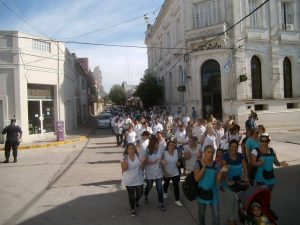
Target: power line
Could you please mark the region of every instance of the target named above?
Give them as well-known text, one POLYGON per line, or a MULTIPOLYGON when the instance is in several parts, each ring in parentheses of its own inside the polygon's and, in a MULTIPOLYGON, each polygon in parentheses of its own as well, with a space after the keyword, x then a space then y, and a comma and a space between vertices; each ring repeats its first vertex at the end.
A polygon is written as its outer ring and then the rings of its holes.
POLYGON ((42 32, 41 32, 34 26, 28 22, 21 16, 12 9, 2 0, 0 0, 0 1, 5 7, 6 8, 12 13, 16 16, 26 24, 39 33, 43 35, 46 35, 42 32))
POLYGON ((167 47, 150 46, 130 45, 113 44, 99 43, 88 42, 70 41, 66 41, 55 39, 50 39, 32 38, 28 37, 20 36, 5 34, 0 34, 1 36, 14 37, 19 38, 30 39, 39 41, 52 42, 59 42, 67 44, 89 45, 94 46, 115 47, 128 48, 153 49, 157 49, 174 50, 191 50, 186 48, 167 47))
POLYGON ((86 32, 76 35, 70 36, 62 39, 67 39, 77 37, 86 36, 86 35, 95 33, 101 31, 113 28, 124 24, 127 23, 131 22, 135 20, 143 18, 147 15, 152 13, 155 14, 157 10, 161 9, 160 8, 160 7, 151 12, 143 14, 142 16, 137 16, 132 18, 119 23, 97 29, 86 32))

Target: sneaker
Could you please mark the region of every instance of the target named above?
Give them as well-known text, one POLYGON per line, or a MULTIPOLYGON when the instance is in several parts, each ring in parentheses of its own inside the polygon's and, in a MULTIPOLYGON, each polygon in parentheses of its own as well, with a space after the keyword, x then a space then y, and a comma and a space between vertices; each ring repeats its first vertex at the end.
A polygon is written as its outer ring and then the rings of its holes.
POLYGON ((166 199, 168 197, 167 193, 163 193, 163 197, 166 199))
POLYGON ((9 163, 9 160, 7 158, 4 162, 3 160, 3 163, 9 163))
POLYGON ((136 210, 132 210, 131 213, 132 218, 133 217, 136 216, 137 212, 136 214, 136 210))
POLYGON ((161 211, 165 212, 166 210, 165 206, 163 205, 165 204, 160 204, 160 207, 159 207, 161 211))
POLYGON ((144 203, 147 204, 149 203, 148 197, 146 196, 144 200, 144 203))
POLYGON ((178 206, 183 206, 182 202, 179 200, 174 202, 176 203, 175 204, 178 206))

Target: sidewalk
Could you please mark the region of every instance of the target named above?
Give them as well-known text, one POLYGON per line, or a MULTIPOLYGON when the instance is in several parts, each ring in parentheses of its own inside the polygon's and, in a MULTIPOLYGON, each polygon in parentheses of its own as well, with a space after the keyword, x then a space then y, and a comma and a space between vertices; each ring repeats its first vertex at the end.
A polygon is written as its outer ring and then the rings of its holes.
MULTIPOLYGON (((92 128, 88 127, 84 127, 75 130, 70 133, 66 135, 64 141, 57 141, 57 138, 55 134, 43 135, 36 135, 30 138, 24 142, 21 142, 19 148, 18 146, 18 150, 34 149, 39 148, 43 148, 54 147, 63 145, 80 141, 86 140, 88 135, 92 129, 92 128)), ((4 151, 4 144, 0 144, 0 151, 4 151)))

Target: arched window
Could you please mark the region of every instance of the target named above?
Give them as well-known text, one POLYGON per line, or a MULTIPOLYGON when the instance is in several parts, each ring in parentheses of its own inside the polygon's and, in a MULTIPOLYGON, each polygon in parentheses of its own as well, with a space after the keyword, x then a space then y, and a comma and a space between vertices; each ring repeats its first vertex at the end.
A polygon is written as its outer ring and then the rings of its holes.
POLYGON ((221 72, 219 63, 216 61, 211 59, 204 62, 204 63, 201 68, 201 75, 202 97, 202 108, 203 118, 208 118, 211 113, 212 115, 218 119, 222 119, 223 112, 222 107, 222 102, 221 79, 221 72))
MULTIPOLYGON (((182 66, 180 66, 178 72, 178 80, 179 78, 178 86, 182 86, 185 85, 185 79, 183 71, 182 66)), ((184 92, 179 92, 179 103, 183 104, 184 102, 184 92)))
POLYGON ((173 98, 173 79, 171 71, 169 74, 169 82, 168 87, 169 97, 168 95, 169 99, 168 97, 169 103, 171 103, 173 102, 172 96, 173 98))
POLYGON ((293 97, 292 90, 292 79, 291 64, 290 60, 286 57, 283 62, 283 69, 284 87, 284 96, 285 98, 289 98, 293 97))
POLYGON ((257 56, 253 56, 251 60, 251 69, 252 87, 252 99, 262 99, 262 87, 261 70, 261 63, 258 57, 257 56))

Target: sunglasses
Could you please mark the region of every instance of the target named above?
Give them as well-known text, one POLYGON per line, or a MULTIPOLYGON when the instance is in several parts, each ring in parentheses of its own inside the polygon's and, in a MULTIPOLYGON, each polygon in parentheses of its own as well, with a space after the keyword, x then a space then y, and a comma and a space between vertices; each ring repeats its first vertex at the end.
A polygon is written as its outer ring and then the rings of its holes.
POLYGON ((268 143, 270 141, 268 140, 260 140, 260 142, 264 143, 268 143))

